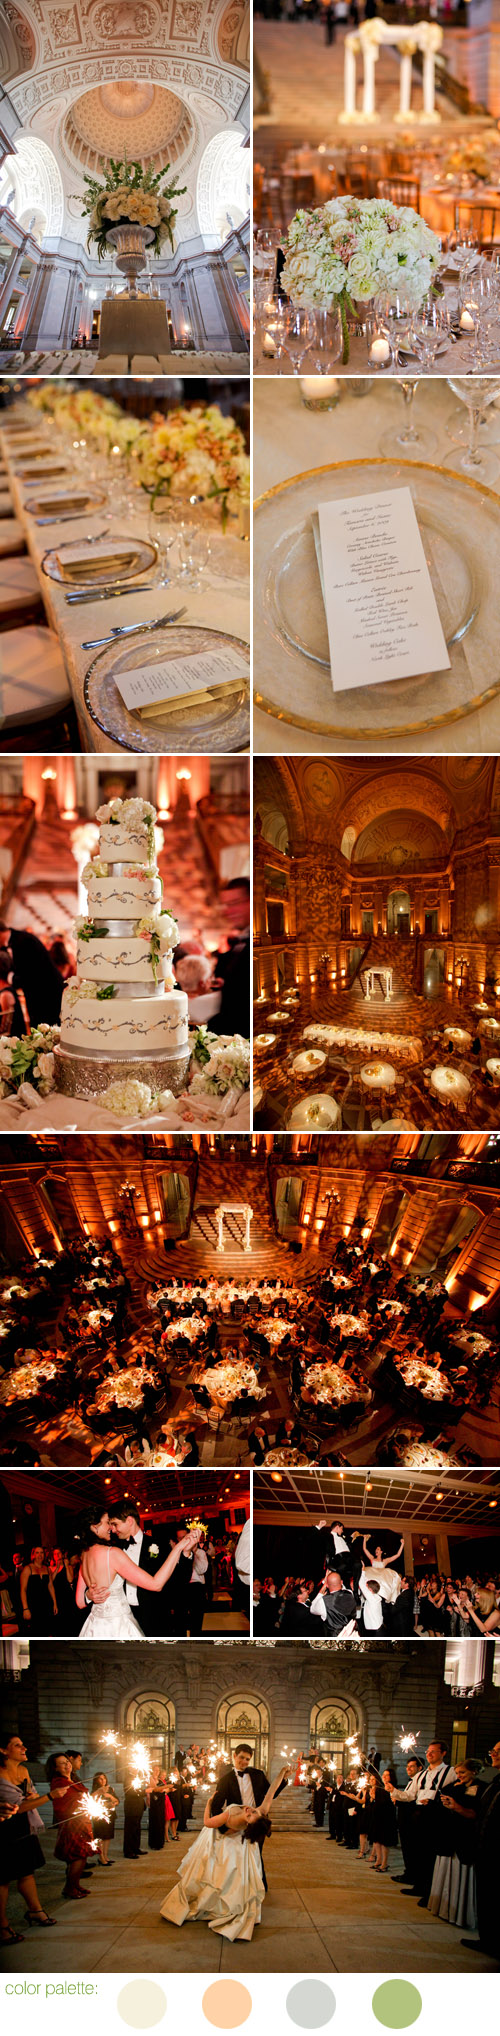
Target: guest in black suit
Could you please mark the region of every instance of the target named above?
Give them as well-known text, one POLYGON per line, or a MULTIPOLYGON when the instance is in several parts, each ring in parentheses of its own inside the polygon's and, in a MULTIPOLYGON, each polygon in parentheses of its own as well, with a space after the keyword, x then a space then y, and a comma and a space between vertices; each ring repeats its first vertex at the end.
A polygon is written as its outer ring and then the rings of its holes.
MULTIPOLYGON (((252 1748, 244 1743, 240 1743, 234 1750, 232 1767, 225 1769, 221 1775, 211 1805, 211 1816, 219 1815, 229 1804, 242 1804, 247 1808, 259 1808, 270 1788, 270 1781, 263 1771, 251 1765, 252 1748)), ((284 1770, 283 1778, 276 1791, 277 1797, 287 1785, 289 1767, 284 1770)), ((267 1892, 267 1883, 262 1856, 265 1833, 259 1843, 264 1884, 267 1892)))
POLYGON ((214 974, 222 983, 221 1007, 218 1014, 211 1022, 213 1030, 221 1034, 241 1034, 247 1038, 250 1030, 250 884, 248 878, 233 878, 221 891, 220 898, 231 930, 227 950, 217 954, 214 959, 214 974))
POLYGON ((356 1593, 363 1561, 360 1532, 348 1530, 341 1522, 335 1522, 328 1528, 326 1518, 317 1523, 316 1533, 321 1539, 324 1564, 338 1572, 346 1586, 352 1586, 356 1593))
POLYGON ((0 920, 0 946, 8 949, 12 955, 14 974, 14 990, 20 987, 23 991, 31 1027, 44 1023, 52 1025, 59 1023, 64 981, 51 959, 43 943, 38 937, 23 929, 8 929, 4 922, 0 920))
MULTIPOLYGON (((125 1546, 132 1561, 153 1575, 169 1553, 170 1541, 164 1530, 158 1529, 148 1538, 141 1526, 139 1516, 133 1509, 127 1509, 122 1515, 115 1511, 110 1517, 110 1528, 123 1550, 125 1546)), ((150 1592, 126 1582, 124 1588, 127 1601, 136 1614, 139 1625, 147 1637, 163 1637, 170 1626, 169 1592, 150 1592)))

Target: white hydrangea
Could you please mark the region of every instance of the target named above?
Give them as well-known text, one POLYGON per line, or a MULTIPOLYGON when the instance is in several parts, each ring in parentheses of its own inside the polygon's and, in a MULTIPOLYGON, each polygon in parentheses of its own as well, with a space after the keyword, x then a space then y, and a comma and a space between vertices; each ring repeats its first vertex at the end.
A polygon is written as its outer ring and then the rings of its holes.
POLYGON ((124 1077, 123 1080, 114 1080, 100 1098, 103 1107, 118 1116, 145 1117, 151 1113, 153 1098, 151 1087, 133 1077, 124 1077))

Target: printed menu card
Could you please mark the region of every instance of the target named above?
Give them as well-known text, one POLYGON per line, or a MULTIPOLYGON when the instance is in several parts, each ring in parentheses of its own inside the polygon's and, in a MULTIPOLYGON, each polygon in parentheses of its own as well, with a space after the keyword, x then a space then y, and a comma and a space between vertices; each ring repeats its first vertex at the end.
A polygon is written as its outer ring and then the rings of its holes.
POLYGON ((334 692, 450 668, 450 662, 410 488, 401 487, 319 504, 318 515, 313 524, 328 630, 334 692))

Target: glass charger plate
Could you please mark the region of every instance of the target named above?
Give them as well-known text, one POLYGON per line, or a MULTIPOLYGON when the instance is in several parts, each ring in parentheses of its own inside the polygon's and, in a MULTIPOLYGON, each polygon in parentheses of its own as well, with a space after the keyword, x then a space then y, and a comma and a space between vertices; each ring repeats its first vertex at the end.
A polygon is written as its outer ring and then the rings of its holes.
POLYGON ((49 461, 43 463, 43 468, 31 464, 15 469, 15 479, 22 483, 26 483, 31 486, 37 484, 41 480, 43 484, 61 480, 70 476, 70 468, 61 461, 53 464, 49 461))
MULTIPOLYGON (((118 580, 124 583, 136 578, 154 565, 157 557, 157 548, 152 542, 138 538, 129 538, 111 533, 109 547, 116 555, 113 565, 103 563, 101 570, 92 569, 90 557, 88 574, 79 566, 78 573, 72 576, 69 562, 66 570, 61 570, 59 559, 61 553, 71 548, 78 540, 74 539, 46 553, 43 563, 43 570, 51 578, 63 584, 65 588, 83 589, 89 587, 98 589, 118 580), (134 556, 125 563, 125 556, 134 546, 134 556), (119 564, 119 548, 123 548, 124 562, 119 564)), ((104 501, 105 497, 101 495, 98 500, 104 501)))
POLYGON ((55 521, 59 509, 61 513, 61 518, 68 519, 69 509, 74 507, 75 518, 102 506, 106 500, 104 492, 97 489, 89 490, 81 490, 77 487, 63 490, 43 486, 36 495, 28 495, 23 503, 26 513, 43 516, 53 510, 55 521))
POLYGON ((168 625, 163 629, 106 646, 92 661, 87 671, 84 684, 85 703, 92 718, 102 732, 128 751, 161 754, 175 749, 180 754, 236 751, 248 748, 250 733, 249 679, 250 675, 249 645, 226 632, 188 624, 168 625), (161 658, 232 647, 242 653, 242 669, 247 675, 239 691, 228 699, 172 713, 165 721, 143 720, 126 708, 116 685, 116 675, 126 671, 151 670, 161 658))
POLYGON ((500 616, 497 561, 500 536, 500 498, 491 490, 450 470, 426 463, 375 459, 335 463, 297 476, 268 491, 255 504, 254 537, 254 663, 256 704, 274 717, 314 733, 358 742, 426 731, 463 718, 500 690, 498 639, 500 616), (332 688, 327 629, 310 517, 321 502, 395 487, 410 487, 450 658, 450 671, 400 679, 335 694, 332 688))

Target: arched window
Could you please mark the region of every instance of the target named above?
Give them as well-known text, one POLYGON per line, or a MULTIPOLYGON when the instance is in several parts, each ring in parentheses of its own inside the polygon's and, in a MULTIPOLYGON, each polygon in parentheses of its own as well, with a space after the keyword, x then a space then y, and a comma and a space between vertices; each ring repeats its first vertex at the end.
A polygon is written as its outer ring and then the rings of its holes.
POLYGON ((146 1745, 153 1764, 159 1766, 169 1773, 173 1763, 175 1752, 176 1716, 173 1702, 157 1691, 145 1689, 127 1700, 124 1718, 124 1733, 131 1746, 137 1739, 146 1745))
POLYGON ((245 1692, 223 1698, 218 1706, 216 1731, 218 1750, 226 1753, 229 1763, 232 1759, 236 1746, 243 1741, 252 1748, 252 1764, 267 1771, 269 1756, 269 1742, 270 1720, 267 1704, 259 1697, 245 1692))
POLYGON ((333 1694, 326 1702, 312 1705, 310 1717, 310 1749, 327 1754, 336 1768, 338 1774, 345 1774, 350 1764, 351 1748, 347 1745, 347 1741, 357 1735, 361 1728, 361 1720, 358 1707, 333 1694))

